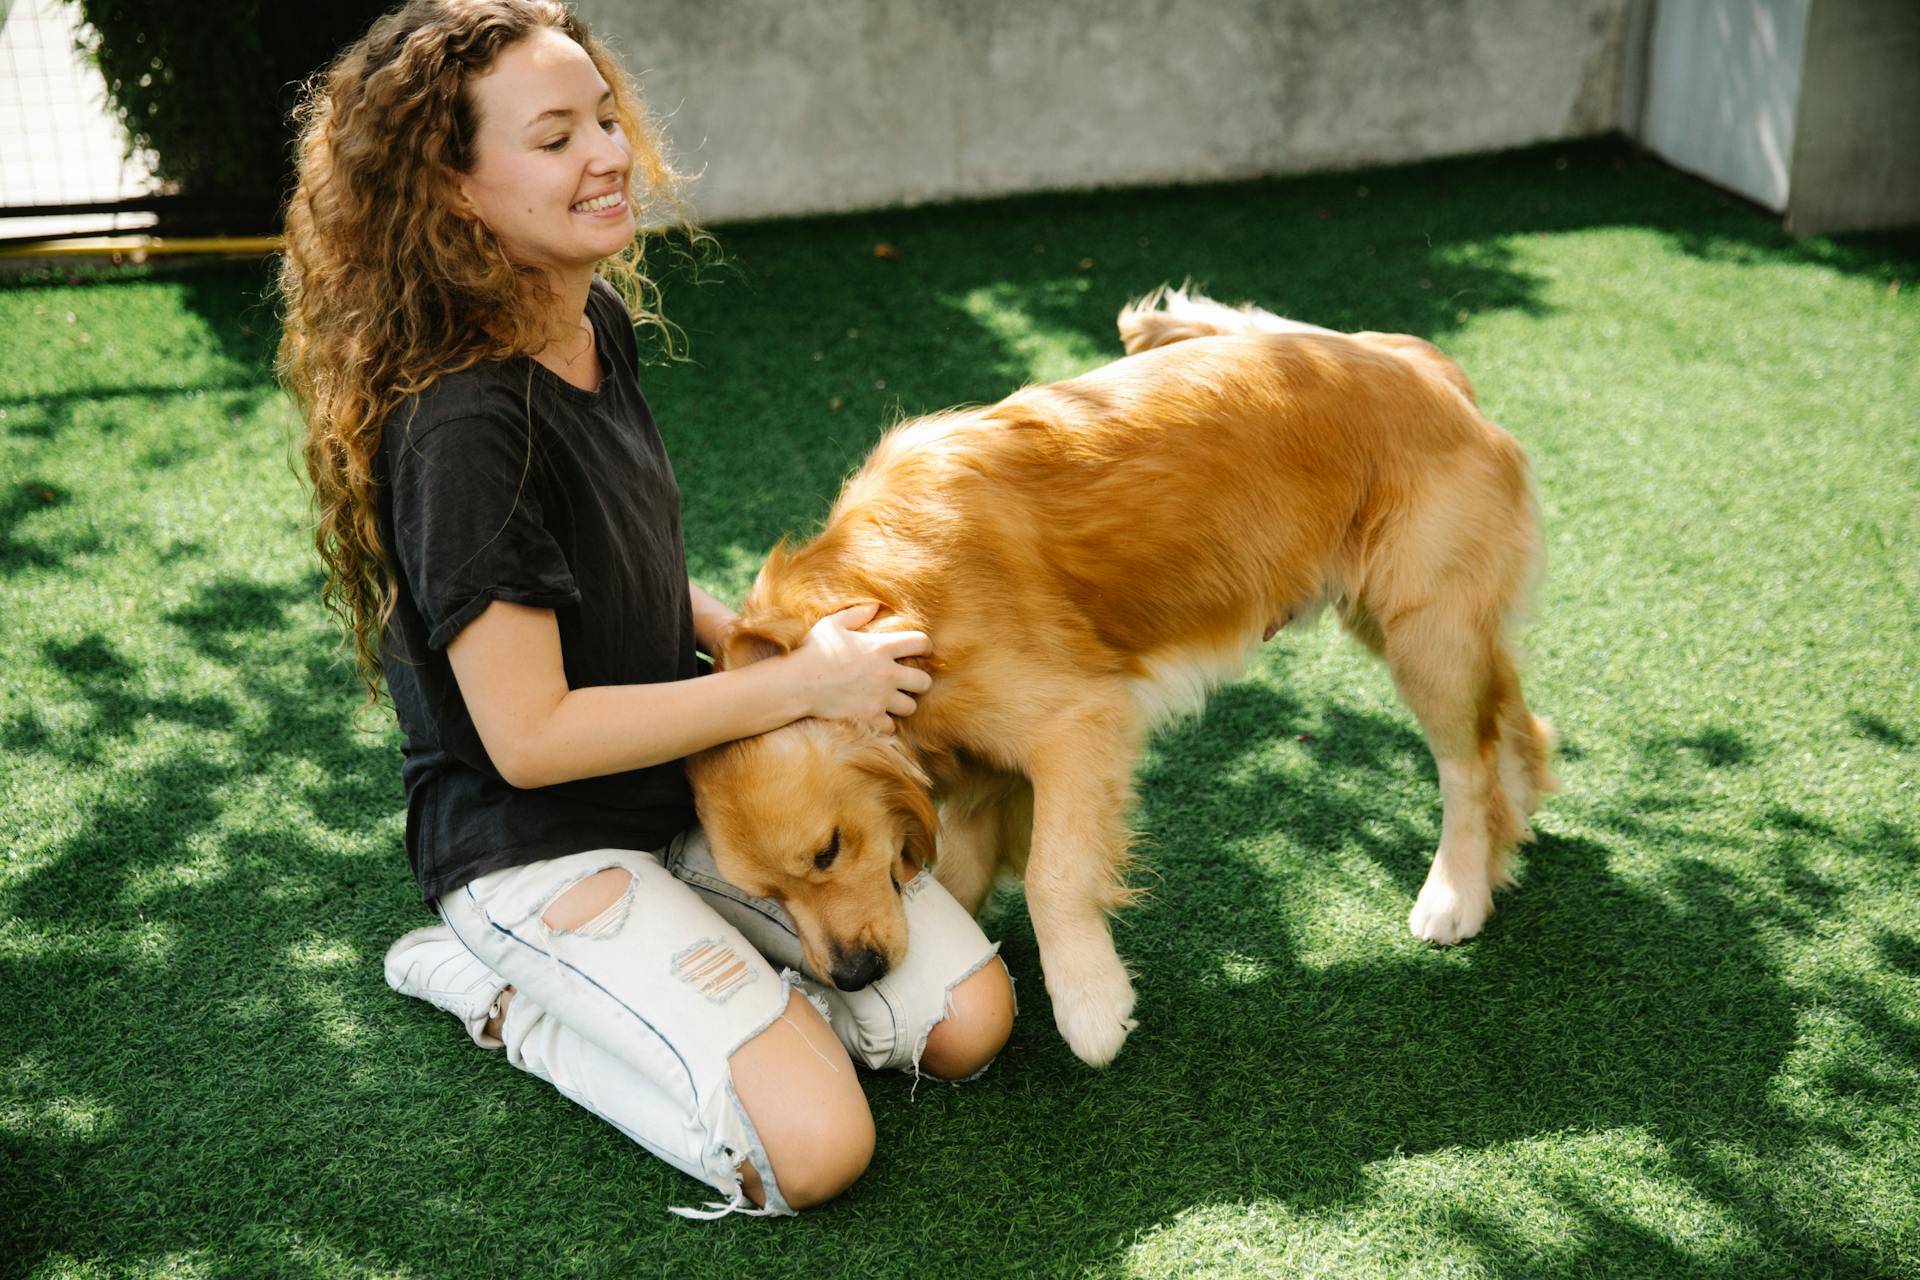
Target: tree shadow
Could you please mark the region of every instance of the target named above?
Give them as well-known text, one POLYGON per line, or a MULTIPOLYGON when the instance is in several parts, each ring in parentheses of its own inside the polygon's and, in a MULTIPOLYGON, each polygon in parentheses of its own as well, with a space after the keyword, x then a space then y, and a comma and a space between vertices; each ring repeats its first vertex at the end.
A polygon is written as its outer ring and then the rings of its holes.
MULTIPOLYGON (((1576 1181, 1544 1188, 1577 1239, 1556 1256, 1463 1189, 1432 1192, 1432 1213, 1488 1274, 1869 1274, 1885 1259, 1725 1153, 1765 1163, 1858 1149, 1860 1137, 1782 1096, 1801 1014, 1811 1003, 1843 1015, 1868 1052, 1801 1078, 1804 1089, 1897 1115, 1904 1067, 1920 1066, 1920 1032, 1881 988, 1840 975, 1788 974, 1769 939, 1818 937, 1847 905, 1830 853, 1920 869, 1914 832, 1890 822, 1841 823, 1773 801, 1758 862, 1733 872, 1704 785, 1766 766, 1765 744, 1717 721, 1641 738, 1617 792, 1549 802, 1521 876, 1480 939, 1448 951, 1415 944, 1402 923, 1439 832, 1434 770, 1411 716, 1293 692, 1285 655, 1155 741, 1140 783, 1149 897, 1119 923, 1120 949, 1140 971, 1142 1025, 1113 1069, 1093 1073, 1071 1058, 1053 1028, 1030 924, 1016 898, 991 916, 1024 996, 1011 1051, 966 1089, 870 1079, 883 1144, 873 1171, 840 1204, 794 1224, 711 1233, 700 1246, 717 1273, 841 1273, 860 1261, 956 1274, 1106 1274, 1127 1270, 1129 1243, 1205 1207, 1272 1204, 1335 1222, 1378 1204, 1377 1171, 1403 1155, 1494 1162, 1525 1143, 1639 1132, 1660 1148, 1659 1179, 1710 1205, 1755 1244, 1696 1254, 1576 1181), (1622 870, 1648 846, 1673 853, 1654 876, 1622 870)), ((402 867, 394 736, 354 731, 355 684, 314 615, 312 577, 232 570, 152 621, 217 676, 221 694, 171 693, 102 626, 44 642, 36 658, 80 708, 67 728, 28 710, 5 723, 0 746, 102 779, 86 808, 7 876, 0 901, 22 944, 0 953, 19 1115, 0 1141, 7 1261, 29 1271, 56 1257, 134 1269, 184 1255, 213 1274, 361 1269, 435 1274, 653 1268, 686 1255, 686 1226, 659 1211, 701 1192, 542 1084, 467 1046, 455 1024, 384 990, 376 958, 420 913, 402 867)), ((891 417, 1001 396, 1046 361, 1088 363, 1119 353, 1111 322, 1120 302, 1178 273, 1319 322, 1444 336, 1488 310, 1543 314, 1548 295, 1508 246, 1531 231, 1613 224, 1653 228, 1690 253, 1795 262, 1826 253, 1857 274, 1912 270, 1909 250, 1796 243, 1615 143, 1403 170, 1171 192, 1115 192, 741 228, 729 234, 741 284, 672 295, 696 359, 646 376, 683 488, 690 564, 696 575, 740 587, 776 538, 813 521, 891 417)), ((180 278, 226 360, 264 369, 257 272, 180 278)), ((49 505, 29 480, 0 509, 0 570, 61 573, 70 550, 35 529, 49 505)), ((162 387, 108 386, 43 397, 23 436, 51 449, 99 396, 160 394, 162 387)), ((1882 929, 1872 951, 1896 975, 1920 977, 1920 942, 1882 929)), ((1912 727, 1857 710, 1853 731, 1880 748, 1911 750, 1912 727)), ((160 561, 193 562, 209 542, 173 536, 160 561)), ((186 468, 193 455, 161 448, 136 465, 186 468)))
POLYGON ((1850 723, 1857 734, 1881 745, 1909 751, 1920 743, 1913 733, 1894 724, 1880 715, 1853 709, 1848 714, 1850 723))
POLYGON ((100 548, 100 542, 96 535, 85 532, 48 536, 33 536, 45 513, 53 512, 67 503, 71 496, 64 487, 44 479, 30 478, 16 484, 0 504, 0 579, 28 570, 50 570, 64 564, 69 556, 92 553, 100 548))
POLYGON ((48 666, 66 678, 69 687, 83 699, 88 710, 81 724, 59 734, 47 728, 33 708, 4 726, 4 741, 12 750, 48 750, 70 764, 98 764, 122 747, 143 722, 157 720, 194 729, 225 729, 232 726, 236 711, 230 702, 214 698, 147 695, 138 689, 135 668, 115 651, 105 636, 95 631, 72 643, 46 642, 40 647, 48 666))
MULTIPOLYGON (((1439 824, 1409 823, 1389 800, 1424 750, 1410 718, 1341 715, 1343 746, 1315 753, 1309 769, 1247 767, 1303 733, 1313 710, 1262 683, 1225 690, 1205 719, 1160 742, 1142 781, 1141 827, 1160 833, 1151 897, 1117 932, 1140 977, 1139 1027, 1113 1070, 1078 1073, 1052 1029, 1044 995, 1029 999, 1016 1032, 1037 1073, 1073 1084, 1005 1142, 1036 1140, 1051 1183, 1110 1187, 1126 1210, 1074 1218, 1038 1205, 1018 1211, 1009 1231, 1049 1240, 1049 1256, 1087 1265, 1110 1256, 1116 1225, 1171 1223, 1200 1204, 1278 1202, 1296 1211, 1346 1211, 1369 1203, 1377 1163, 1415 1154, 1459 1155, 1574 1134, 1643 1133, 1659 1147, 1670 1187, 1736 1223, 1753 1248, 1707 1257, 1650 1228, 1592 1185, 1552 1188, 1556 1211, 1580 1224, 1565 1255, 1549 1261, 1521 1227, 1487 1216, 1471 1193, 1437 1194, 1452 1236, 1473 1245, 1488 1275, 1591 1275, 1617 1264, 1729 1278, 1782 1267, 1800 1274, 1873 1274, 1886 1258, 1795 1210, 1792 1195, 1727 1171, 1718 1154, 1730 1143, 1762 1163, 1858 1144, 1853 1136, 1784 1104, 1779 1096, 1807 993, 1781 971, 1763 938, 1775 926, 1814 930, 1840 906, 1792 843, 1783 844, 1767 864, 1784 904, 1768 910, 1746 879, 1693 860, 1653 887, 1618 875, 1619 839, 1555 834, 1551 800, 1521 876, 1480 938, 1455 950, 1426 949, 1405 936, 1400 916, 1424 874, 1439 824), (1328 855, 1357 853, 1380 866, 1398 893, 1368 920, 1391 931, 1395 944, 1329 963, 1299 961, 1298 920, 1319 914, 1309 894, 1328 855), (1124 1191, 1112 1184, 1115 1164, 1130 1169, 1124 1191)), ((1885 992, 1829 979, 1818 997, 1842 1007, 1891 1064, 1920 1062, 1920 1030, 1889 1009, 1885 992)), ((1865 1062, 1823 1078, 1818 1087, 1890 1110, 1905 1103, 1899 1076, 1865 1062)), ((1024 914, 1010 904, 1001 919, 1015 972, 1034 972, 1038 958, 1024 914)), ((1919 962, 1910 939, 1888 940, 1882 951, 1910 969, 1919 962)), ((1886 834, 1828 831, 1825 838, 1865 849, 1886 834)))
MULTIPOLYGON (((271 348, 277 337, 272 315, 259 296, 262 266, 248 264, 159 273, 119 271, 79 277, 61 285, 62 304, 82 313, 81 326, 105 330, 104 340, 73 348, 66 358, 25 364, 0 398, 0 430, 24 479, 0 494, 0 579, 62 570, 116 540, 131 513, 91 503, 92 473, 54 480, 60 469, 49 465, 62 451, 92 437, 111 444, 110 465, 150 476, 189 471, 277 392, 271 388, 271 348), (205 426, 193 432, 171 430, 173 417, 185 421, 203 411, 205 426), (169 419, 163 439, 148 427, 161 414, 169 419), (177 321, 182 306, 193 323, 160 323, 162 318, 177 321), (140 324, 151 311, 156 323, 140 324)), ((12 283, 8 289, 34 293, 36 285, 12 283)))

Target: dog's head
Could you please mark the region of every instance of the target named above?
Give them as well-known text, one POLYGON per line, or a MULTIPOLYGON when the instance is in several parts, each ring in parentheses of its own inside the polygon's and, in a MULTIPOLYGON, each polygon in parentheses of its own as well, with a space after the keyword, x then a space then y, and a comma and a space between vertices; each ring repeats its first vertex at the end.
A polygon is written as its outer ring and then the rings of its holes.
MULTIPOLYGON (((897 740, 857 726, 833 721, 803 720, 755 737, 725 744, 689 757, 687 766, 702 824, 720 872, 739 889, 782 902, 798 928, 809 971, 843 990, 860 990, 903 960, 908 940, 900 888, 933 857, 937 822, 928 779, 897 740)), ((783 651, 806 634, 802 624, 795 636, 764 626, 736 629, 717 657, 722 670, 783 651)))
POLYGON ((932 857, 936 820, 927 780, 898 743, 873 732, 837 722, 808 720, 697 754, 687 762, 701 820, 718 868, 728 881, 752 894, 781 901, 797 925, 809 971, 843 990, 859 990, 903 960, 908 940, 900 889, 932 857))

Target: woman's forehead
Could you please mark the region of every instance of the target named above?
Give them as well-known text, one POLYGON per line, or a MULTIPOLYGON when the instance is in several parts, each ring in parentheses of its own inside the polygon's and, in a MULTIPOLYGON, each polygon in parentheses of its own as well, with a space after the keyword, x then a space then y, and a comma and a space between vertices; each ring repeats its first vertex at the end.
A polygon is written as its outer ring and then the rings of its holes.
POLYGON ((592 111, 611 90, 584 48, 563 33, 551 28, 540 28, 501 52, 492 65, 472 82, 475 103, 483 122, 493 122, 515 130, 533 125, 550 113, 592 111))

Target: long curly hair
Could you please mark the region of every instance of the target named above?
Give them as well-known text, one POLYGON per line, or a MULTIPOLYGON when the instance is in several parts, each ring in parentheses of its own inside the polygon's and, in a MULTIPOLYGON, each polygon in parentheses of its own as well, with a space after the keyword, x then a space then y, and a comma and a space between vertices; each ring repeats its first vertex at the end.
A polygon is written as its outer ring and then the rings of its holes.
MULTIPOLYGON (((284 311, 278 375, 304 418, 304 457, 314 493, 314 541, 325 568, 324 604, 350 631, 359 675, 375 701, 381 690, 380 640, 397 596, 376 520, 375 463, 385 422, 404 399, 438 378, 480 363, 535 353, 546 339, 537 320, 553 296, 543 271, 510 261, 498 239, 480 220, 459 214, 449 196, 449 173, 472 170, 477 120, 469 86, 504 50, 540 28, 554 28, 583 47, 613 92, 613 113, 634 152, 625 192, 641 227, 678 227, 699 241, 660 130, 617 60, 559 0, 413 0, 384 17, 305 86, 298 107, 297 181, 285 214, 285 245, 277 281, 284 311)), ((673 336, 659 312, 657 288, 644 271, 644 233, 598 268, 622 293, 637 320, 673 336)))

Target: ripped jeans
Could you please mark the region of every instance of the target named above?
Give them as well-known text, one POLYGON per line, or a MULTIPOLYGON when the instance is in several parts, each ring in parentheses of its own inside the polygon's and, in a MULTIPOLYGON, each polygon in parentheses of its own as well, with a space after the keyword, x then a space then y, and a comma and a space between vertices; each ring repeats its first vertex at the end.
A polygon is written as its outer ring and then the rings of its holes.
POLYGON ((790 983, 812 998, 856 1063, 915 1071, 930 1030, 946 1016, 948 993, 997 954, 971 916, 924 870, 902 890, 909 928, 908 953, 899 966, 861 991, 845 993, 801 974, 801 947, 790 919, 776 901, 750 897, 720 876, 701 831, 694 827, 659 853, 599 849, 490 873, 439 898, 440 912, 461 942, 516 991, 500 1031, 508 1059, 619 1129, 643 1148, 728 1196, 730 1210, 744 1205, 739 1164, 751 1160, 765 1190, 767 1213, 786 1213, 767 1155, 732 1087, 729 1060, 734 1051, 769 1027, 786 1008, 790 983), (542 918, 545 909, 578 881, 617 866, 632 876, 624 896, 599 916, 570 931, 553 930, 542 918))

